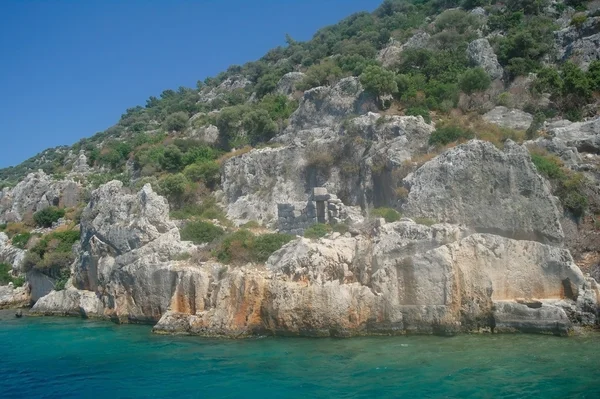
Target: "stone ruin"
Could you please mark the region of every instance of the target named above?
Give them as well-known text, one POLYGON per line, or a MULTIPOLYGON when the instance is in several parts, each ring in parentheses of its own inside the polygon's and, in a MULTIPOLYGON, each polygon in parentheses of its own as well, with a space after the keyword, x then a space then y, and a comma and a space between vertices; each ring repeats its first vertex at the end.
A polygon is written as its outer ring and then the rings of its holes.
POLYGON ((326 188, 322 187, 314 187, 311 198, 306 202, 282 203, 278 204, 278 228, 281 233, 285 233, 299 235, 303 235, 305 230, 312 225, 317 223, 332 224, 342 223, 346 217, 346 208, 340 199, 336 195, 328 193, 326 188))

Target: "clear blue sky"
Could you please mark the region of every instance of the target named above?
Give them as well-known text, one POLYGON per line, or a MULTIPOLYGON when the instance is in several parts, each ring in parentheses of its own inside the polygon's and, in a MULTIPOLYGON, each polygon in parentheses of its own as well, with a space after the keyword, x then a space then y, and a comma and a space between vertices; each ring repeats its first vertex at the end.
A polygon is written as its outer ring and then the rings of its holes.
POLYGON ((260 58, 270 48, 284 44, 285 33, 289 33, 296 40, 308 40, 321 27, 335 23, 344 17, 358 11, 375 9, 383 0, 162 0, 104 0, 60 1, 0 0, 0 167, 15 165, 49 147, 73 143, 115 124, 126 108, 144 104, 149 96, 181 86, 194 87, 196 82, 224 70, 231 64, 240 64, 260 58))

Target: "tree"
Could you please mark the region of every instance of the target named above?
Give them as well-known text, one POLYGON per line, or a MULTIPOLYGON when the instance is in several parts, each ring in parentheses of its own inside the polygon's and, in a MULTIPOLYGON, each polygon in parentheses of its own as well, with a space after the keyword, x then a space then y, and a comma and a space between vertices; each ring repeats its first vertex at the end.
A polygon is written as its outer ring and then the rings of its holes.
POLYGON ((463 73, 460 82, 460 87, 462 91, 468 94, 478 91, 483 91, 487 89, 491 85, 491 80, 487 73, 480 67, 469 69, 463 73))
POLYGON ((398 92, 398 87, 395 78, 395 74, 391 71, 390 71, 378 66, 372 65, 365 68, 364 72, 360 76, 360 80, 366 91, 370 92, 376 95, 381 103, 381 96, 388 95, 398 92))
POLYGON ((168 131, 182 131, 187 125, 189 118, 188 114, 182 111, 176 112, 168 116, 165 120, 164 124, 164 128, 168 131))
POLYGON ((52 224, 56 222, 65 215, 65 209, 60 209, 56 207, 47 207, 37 212, 33 215, 33 219, 37 226, 41 227, 45 227, 47 228, 52 226, 52 224))
POLYGON ((163 170, 174 172, 179 171, 183 166, 183 154, 180 149, 176 146, 171 144, 166 147, 159 162, 163 170))

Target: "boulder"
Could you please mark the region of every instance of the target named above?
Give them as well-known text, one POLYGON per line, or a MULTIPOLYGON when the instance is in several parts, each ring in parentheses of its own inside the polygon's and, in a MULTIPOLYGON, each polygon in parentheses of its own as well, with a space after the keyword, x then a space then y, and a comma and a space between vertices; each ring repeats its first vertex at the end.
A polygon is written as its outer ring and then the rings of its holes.
POLYGON ((291 96, 296 90, 295 88, 296 84, 303 80, 306 75, 301 72, 289 72, 282 77, 279 81, 276 87, 275 92, 279 94, 282 94, 287 96, 291 96))
POLYGON ((384 67, 388 67, 392 66, 400 61, 402 52, 407 49, 415 49, 426 48, 429 43, 431 36, 426 32, 422 31, 418 31, 403 44, 400 44, 399 42, 392 38, 387 46, 378 52, 378 61, 381 62, 384 67))
POLYGON ((14 271, 18 273, 21 272, 21 264, 25 256, 26 252, 25 250, 12 246, 7 235, 0 231, 0 263, 11 264, 14 271))
POLYGON ((565 61, 570 59, 579 65, 586 72, 590 63, 595 60, 600 60, 600 16, 595 17, 588 17, 581 26, 570 26, 561 30, 554 32, 555 41, 557 50, 556 55, 558 61, 565 61))
POLYGON ((473 64, 482 68, 489 75, 492 80, 499 79, 503 76, 503 70, 498 61, 497 57, 487 39, 483 38, 472 41, 468 46, 467 51, 468 57, 473 64))
POLYGON ((424 217, 445 222, 463 224, 480 232, 487 232, 517 239, 533 240, 548 243, 560 244, 564 237, 560 222, 560 214, 547 182, 537 172, 526 149, 509 140, 505 144, 503 152, 490 143, 477 140, 473 140, 448 150, 422 166, 405 180, 410 186, 410 191, 405 209, 406 214, 412 217, 424 217))
POLYGON ((600 116, 583 122, 557 121, 550 124, 546 127, 547 135, 554 141, 557 141, 567 147, 574 147, 581 153, 587 153, 600 154, 600 116))
POLYGON ((526 130, 531 124, 533 120, 533 116, 532 115, 518 109, 510 109, 503 106, 498 106, 483 115, 483 119, 488 122, 506 128, 520 130, 526 130))
POLYGON ((11 283, 6 286, 0 286, 0 309, 15 308, 25 307, 29 306, 30 302, 30 298, 27 285, 21 287, 15 288, 11 283))

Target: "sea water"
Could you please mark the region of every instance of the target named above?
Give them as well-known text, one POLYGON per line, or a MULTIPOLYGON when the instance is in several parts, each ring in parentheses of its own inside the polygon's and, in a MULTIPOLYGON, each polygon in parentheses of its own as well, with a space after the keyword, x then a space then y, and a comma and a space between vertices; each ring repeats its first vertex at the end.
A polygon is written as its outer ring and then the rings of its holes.
POLYGON ((600 334, 590 333, 583 336, 565 338, 536 335, 462 335, 450 338, 426 336, 355 338, 347 339, 260 338, 238 340, 221 340, 186 337, 153 335, 149 326, 122 325, 71 318, 47 318, 25 317, 16 320, 13 312, 1 312, 0 317, 0 398, 7 398, 265 398, 600 398, 600 334))

